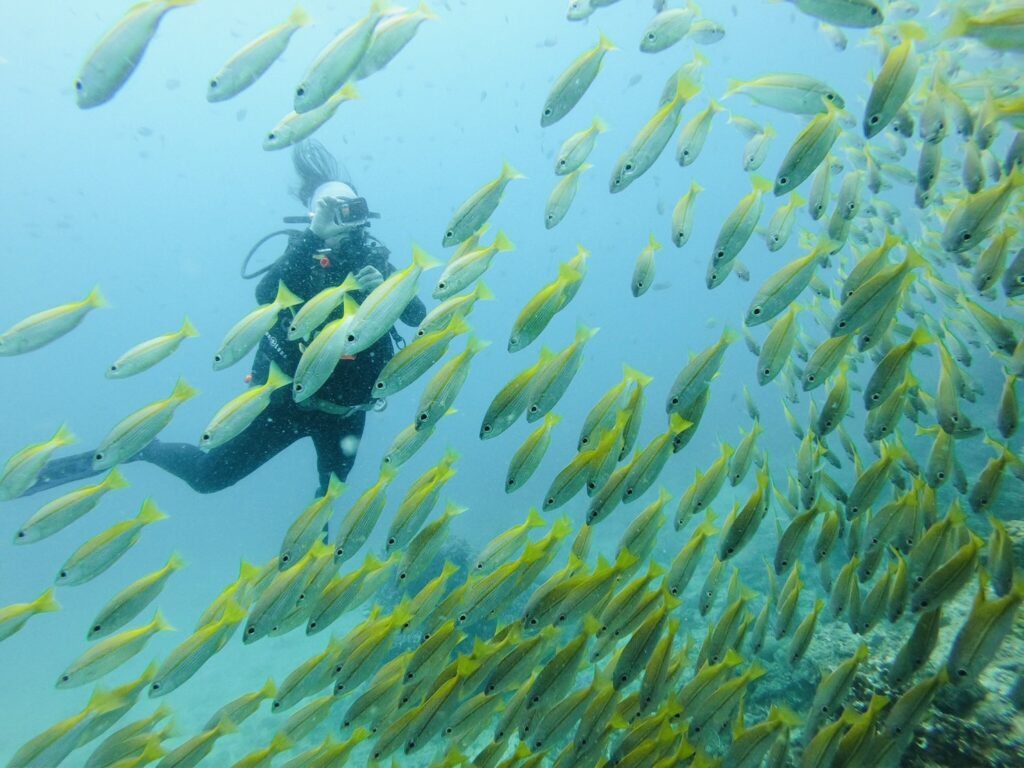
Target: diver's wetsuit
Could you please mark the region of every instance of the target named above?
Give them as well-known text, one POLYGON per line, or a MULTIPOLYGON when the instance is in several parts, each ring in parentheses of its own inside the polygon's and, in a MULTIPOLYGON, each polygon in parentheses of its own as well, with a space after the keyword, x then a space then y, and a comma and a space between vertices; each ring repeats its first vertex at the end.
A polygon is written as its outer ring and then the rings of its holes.
MULTIPOLYGON (((133 458, 155 464, 187 482, 196 492, 209 493, 229 487, 300 438, 312 437, 316 451, 320 485, 318 495, 325 493, 331 472, 345 480, 355 459, 354 450, 347 456, 340 444, 347 437, 361 438, 365 423, 366 409, 349 409, 345 406, 364 406, 372 400, 372 387, 381 369, 394 353, 392 334, 387 334, 351 360, 342 359, 329 379, 310 401, 300 404, 294 403, 290 386, 275 391, 267 408, 239 436, 205 453, 193 444, 155 441, 133 458)), ((323 240, 308 230, 293 238, 285 252, 262 278, 255 292, 260 305, 274 301, 280 280, 300 298, 309 299, 323 289, 340 284, 349 275, 370 264, 386 278, 396 270, 388 261, 389 250, 373 238, 364 235, 362 243, 325 253, 323 240)), ((252 386, 266 383, 271 360, 290 376, 294 374, 301 356, 300 343, 286 340, 293 315, 289 309, 279 314, 278 322, 262 339, 252 368, 252 386)), ((29 493, 90 476, 91 452, 50 462, 29 493)), ((414 297, 400 318, 409 326, 419 325, 426 313, 422 300, 414 297)), ((361 303, 366 294, 356 292, 353 297, 361 303)), ((340 307, 327 321, 342 316, 340 307)))

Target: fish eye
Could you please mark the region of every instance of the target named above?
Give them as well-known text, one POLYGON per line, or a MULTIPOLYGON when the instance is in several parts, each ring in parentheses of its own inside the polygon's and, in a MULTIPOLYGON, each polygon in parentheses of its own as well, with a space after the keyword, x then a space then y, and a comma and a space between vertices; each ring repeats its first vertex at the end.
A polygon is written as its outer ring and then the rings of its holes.
POLYGON ((872 125, 876 125, 879 121, 880 119, 878 115, 872 115, 869 119, 869 124, 872 125))
POLYGON ((380 381, 378 381, 375 385, 377 389, 383 389, 385 386, 384 382, 380 381))
POLYGON ((296 95, 301 96, 305 95, 305 90, 304 86, 298 86, 296 90, 296 95))
POLYGON ((349 334, 347 337, 347 341, 351 342, 355 341, 356 337, 354 334, 349 334))
POLYGON ((419 421, 424 422, 429 418, 429 416, 427 412, 421 412, 418 417, 419 421))
POLYGON ((303 391, 304 387, 304 385, 300 383, 296 382, 294 386, 294 391, 299 392, 303 391))
POLYGON ((26 532, 22 530, 17 532, 17 537, 19 538, 23 538, 26 536, 26 532))
POLYGON ((76 80, 74 84, 76 90, 80 92, 84 90, 84 85, 82 81, 80 80, 76 80))
POLYGON ((767 376, 771 374, 771 369, 769 368, 764 368, 763 371, 763 376, 767 376))
POLYGON ((162 684, 158 682, 154 682, 151 686, 151 690, 155 692, 160 690, 162 686, 162 684))
POLYGON ((118 370, 118 366, 116 364, 112 364, 110 367, 110 371, 115 372, 118 370))
POLYGON ((274 132, 270 132, 267 137, 267 139, 272 141, 276 139, 276 135, 274 132))
POLYGON ((254 634, 256 630, 254 626, 250 625, 250 626, 246 628, 246 634, 250 636, 254 634))
POLYGON ((67 573, 65 570, 61 570, 59 574, 59 578, 65 578, 67 577, 67 573))
POLYGON ((634 166, 632 162, 628 162, 624 167, 625 172, 626 171, 632 171, 634 166))
POLYGON ((966 242, 970 241, 972 236, 969 232, 963 232, 961 236, 962 242, 966 242))
POLYGON ((831 93, 827 93, 829 94, 826 94, 826 98, 830 101, 834 101, 835 98, 835 94, 831 93))
POLYGON ((649 32, 647 35, 647 39, 650 41, 654 41, 656 38, 656 36, 654 32, 649 32))
POLYGON ((99 452, 94 455, 94 460, 97 461, 102 461, 105 455, 104 453, 100 452, 99 452))
POLYGON ((209 433, 204 433, 202 436, 201 440, 205 442, 209 442, 211 439, 211 437, 209 433))
POLYGON ((92 632, 95 633, 101 631, 102 628, 101 625, 96 624, 92 629, 92 632))
POLYGON ((543 114, 546 116, 550 116, 552 112, 551 108, 547 106, 544 110, 543 114))
POLYGON ((63 682, 67 682, 70 678, 70 676, 66 674, 65 674, 61 676, 61 681, 63 682))
POLYGON ((786 186, 789 182, 788 177, 783 176, 778 179, 778 183, 782 186, 786 186))
POLYGON ((218 80, 216 79, 212 79, 209 84, 211 88, 214 88, 218 87, 218 80))

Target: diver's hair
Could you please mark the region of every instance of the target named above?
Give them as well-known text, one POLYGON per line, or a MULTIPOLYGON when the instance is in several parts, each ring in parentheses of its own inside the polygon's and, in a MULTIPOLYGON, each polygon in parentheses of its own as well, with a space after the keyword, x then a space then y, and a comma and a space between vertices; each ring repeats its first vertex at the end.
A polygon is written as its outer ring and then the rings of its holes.
POLYGON ((308 208, 311 203, 313 194, 320 185, 332 181, 342 181, 355 189, 345 168, 339 164, 330 152, 318 141, 311 139, 296 144, 292 154, 293 164, 300 182, 291 192, 308 208))

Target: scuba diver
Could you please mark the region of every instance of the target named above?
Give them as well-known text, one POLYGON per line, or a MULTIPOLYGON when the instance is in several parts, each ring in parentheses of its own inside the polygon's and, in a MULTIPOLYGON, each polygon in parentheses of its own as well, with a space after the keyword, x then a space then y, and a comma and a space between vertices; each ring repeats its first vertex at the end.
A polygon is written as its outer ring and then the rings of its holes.
MULTIPOLYGON (((344 481, 354 463, 356 448, 364 429, 367 410, 379 410, 384 402, 371 397, 373 385, 384 366, 394 353, 394 345, 404 343, 394 328, 354 358, 342 358, 329 379, 312 398, 296 404, 290 386, 275 390, 267 408, 245 430, 231 440, 205 453, 195 444, 154 441, 128 461, 143 461, 156 465, 187 482, 198 493, 210 493, 229 487, 301 438, 311 437, 315 446, 320 484, 317 495, 325 495, 331 473, 344 481)), ((292 158, 300 183, 294 194, 311 212, 306 216, 285 218, 285 222, 309 222, 305 231, 281 230, 260 240, 243 263, 243 277, 262 277, 255 290, 258 304, 272 303, 280 280, 301 299, 308 300, 324 289, 341 284, 350 273, 356 277, 361 289, 352 295, 360 303, 396 269, 388 262, 389 250, 366 231, 375 217, 350 181, 342 181, 336 161, 319 142, 307 141, 296 145, 292 158), (270 237, 287 233, 290 241, 283 255, 268 267, 251 274, 244 272, 255 250, 270 237)), ((272 360, 289 377, 295 373, 303 347, 287 338, 293 312, 284 309, 274 327, 261 339, 248 381, 255 386, 266 382, 272 360)), ((92 450, 81 454, 49 461, 25 496, 100 473, 92 468, 92 450)), ((426 310, 419 298, 413 298, 401 316, 402 323, 415 327, 425 318, 426 310)), ((342 316, 340 307, 326 322, 342 316)))

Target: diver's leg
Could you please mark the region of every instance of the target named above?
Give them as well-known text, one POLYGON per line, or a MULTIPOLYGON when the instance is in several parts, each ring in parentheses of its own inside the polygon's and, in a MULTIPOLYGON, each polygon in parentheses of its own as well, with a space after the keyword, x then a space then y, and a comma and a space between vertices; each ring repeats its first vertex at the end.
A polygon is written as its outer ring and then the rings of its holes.
POLYGON ((231 486, 254 471, 297 440, 309 434, 309 428, 303 413, 292 406, 289 392, 289 400, 273 403, 245 430, 230 441, 207 452, 192 444, 154 441, 138 455, 139 459, 158 466, 183 480, 199 493, 212 493, 231 486))
POLYGON ((311 434, 316 449, 320 486, 317 492, 317 497, 325 496, 331 473, 337 475, 338 479, 344 481, 347 477, 355 461, 357 447, 365 426, 366 411, 358 411, 354 415, 343 418, 333 417, 323 414, 311 434), (351 446, 342 447, 342 441, 349 437, 354 438, 351 446))
POLYGON ((27 489, 21 496, 28 496, 46 490, 89 478, 107 471, 92 469, 93 451, 86 451, 81 453, 48 461, 40 473, 34 485, 27 489))

